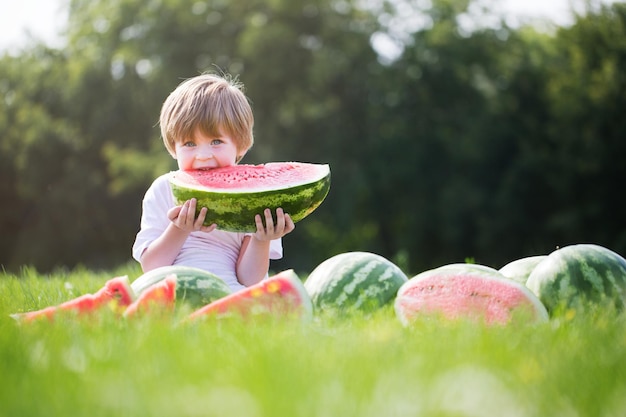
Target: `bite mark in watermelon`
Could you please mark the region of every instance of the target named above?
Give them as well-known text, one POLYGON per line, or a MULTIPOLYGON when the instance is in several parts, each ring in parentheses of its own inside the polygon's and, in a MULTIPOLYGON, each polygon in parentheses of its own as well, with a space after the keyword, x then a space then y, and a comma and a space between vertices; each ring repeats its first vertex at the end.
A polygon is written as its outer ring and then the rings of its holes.
POLYGON ((197 198, 196 216, 203 206, 208 209, 204 225, 216 224, 220 230, 236 232, 256 232, 255 214, 262 215, 264 210, 269 207, 274 214, 277 208, 282 208, 296 223, 314 211, 324 200, 330 189, 330 170, 329 165, 294 162, 276 162, 259 165, 238 165, 207 170, 175 171, 170 174, 170 184, 175 200, 179 205, 192 198, 197 198))
POLYGON ((483 322, 487 324, 506 324, 519 315, 534 321, 544 321, 548 319, 548 313, 538 298, 523 285, 505 277, 496 270, 482 265, 466 264, 451 264, 420 273, 407 281, 399 290, 394 305, 398 317, 403 324, 408 325, 419 317, 438 316, 451 320, 466 319, 483 322))
POLYGON ((148 313, 155 310, 160 311, 172 311, 174 307, 176 299, 176 295, 177 279, 176 275, 172 274, 152 285, 141 293, 137 299, 128 307, 124 313, 125 318, 131 317, 148 313))
POLYGON ((210 316, 220 317, 231 316, 248 317, 255 316, 284 317, 297 317, 303 319, 311 319, 312 309, 311 301, 301 281, 293 270, 286 270, 256 284, 217 300, 197 310, 187 317, 187 322, 210 316))
POLYGON ((30 322, 38 319, 45 318, 52 320, 58 314, 64 312, 72 312, 78 314, 82 314, 91 313, 107 306, 115 311, 122 311, 124 308, 132 303, 135 297, 127 276, 120 276, 108 280, 102 288, 94 294, 85 294, 55 306, 51 306, 40 310, 22 313, 13 314, 12 317, 22 322, 30 322))

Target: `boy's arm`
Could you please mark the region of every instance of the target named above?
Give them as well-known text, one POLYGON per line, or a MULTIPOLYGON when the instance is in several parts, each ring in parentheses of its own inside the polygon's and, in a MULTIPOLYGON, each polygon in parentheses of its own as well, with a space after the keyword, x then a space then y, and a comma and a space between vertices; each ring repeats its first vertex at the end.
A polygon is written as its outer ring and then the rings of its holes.
POLYGON ((269 269, 269 262, 270 241, 281 238, 295 229, 295 225, 289 215, 284 213, 282 209, 278 208, 276 212, 277 220, 275 226, 272 217, 270 209, 265 209, 266 228, 264 226, 260 215, 255 216, 257 231, 254 235, 245 237, 241 249, 236 269, 237 278, 242 285, 248 286, 253 285, 261 281, 265 276, 269 269))
POLYGON ((199 231, 210 232, 217 228, 215 224, 208 226, 202 226, 207 212, 207 208, 202 208, 197 218, 195 218, 196 200, 192 199, 187 201, 181 206, 176 206, 168 211, 167 216, 171 222, 160 236, 156 239, 146 248, 141 256, 141 265, 144 272, 163 266, 172 265, 187 238, 192 231, 199 231))
POLYGON ((146 272, 162 266, 172 265, 179 253, 183 245, 189 234, 178 228, 171 222, 162 235, 151 243, 144 251, 141 257, 141 266, 144 272, 146 272))

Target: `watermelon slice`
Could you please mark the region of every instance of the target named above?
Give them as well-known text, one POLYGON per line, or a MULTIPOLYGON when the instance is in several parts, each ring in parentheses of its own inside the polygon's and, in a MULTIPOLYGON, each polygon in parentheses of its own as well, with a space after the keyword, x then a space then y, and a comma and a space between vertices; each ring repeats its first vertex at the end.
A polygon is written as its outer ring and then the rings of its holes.
POLYGON ((264 209, 270 208, 273 214, 279 206, 297 223, 316 209, 324 200, 330 189, 330 169, 328 165, 293 162, 277 162, 260 165, 239 165, 208 170, 174 171, 170 175, 170 184, 176 203, 181 204, 192 198, 197 198, 197 214, 203 206, 209 208, 204 224, 209 225, 214 223, 222 230, 236 232, 256 232, 255 215, 263 213, 264 209))
POLYGON ((188 304, 193 309, 199 308, 217 299, 224 297, 233 292, 230 288, 223 280, 213 273, 198 268, 179 265, 171 265, 157 268, 145 273, 132 282, 131 286, 135 293, 138 297, 154 285, 172 274, 176 276, 176 304, 188 304))
POLYGON ((400 287, 394 305, 397 316, 403 324, 408 325, 420 316, 438 315, 446 319, 465 319, 481 321, 487 324, 507 324, 514 316, 519 315, 532 321, 544 321, 548 319, 547 310, 535 295, 523 285, 505 277, 495 269, 483 265, 465 264, 451 264, 423 272, 410 279, 400 287))
POLYGON ((10 316, 21 322, 30 322, 37 319, 44 318, 51 320, 58 314, 62 312, 73 312, 79 314, 90 313, 107 306, 116 310, 130 305, 134 299, 134 293, 129 284, 128 276, 120 276, 108 280, 100 290, 94 294, 86 294, 65 302, 56 306, 51 306, 40 310, 23 313, 18 313, 10 316))
POLYGON ((156 309, 161 311, 166 310, 171 312, 174 308, 176 299, 176 294, 177 278, 175 274, 171 274, 142 292, 140 296, 129 306, 124 313, 125 318, 131 317, 147 313, 156 309))
POLYGON ((186 321, 193 321, 203 317, 212 316, 222 317, 229 316, 238 316, 242 317, 259 316, 281 317, 286 316, 294 316, 309 320, 312 316, 312 303, 301 281, 293 270, 286 270, 256 284, 217 300, 203 307, 189 315, 186 321))

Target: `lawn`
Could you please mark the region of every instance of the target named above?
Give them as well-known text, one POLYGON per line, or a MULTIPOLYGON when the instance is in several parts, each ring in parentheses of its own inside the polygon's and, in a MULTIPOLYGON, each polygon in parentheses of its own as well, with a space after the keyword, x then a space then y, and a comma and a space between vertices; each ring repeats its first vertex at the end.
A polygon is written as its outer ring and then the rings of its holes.
POLYGON ((506 326, 490 326, 466 321, 450 322, 433 318, 420 320, 407 329, 400 324, 390 306, 371 315, 352 315, 348 317, 319 314, 309 323, 295 320, 212 320, 179 326, 180 314, 148 316, 126 321, 109 310, 91 317, 69 317, 19 326, 8 314, 57 304, 82 294, 97 291, 108 278, 125 273, 134 279, 140 274, 135 266, 124 266, 115 271, 97 272, 81 269, 44 275, 26 267, 20 274, 0 274, 0 349, 1 361, 0 416, 12 416, 91 416, 185 417, 190 416, 270 416, 275 417, 392 416, 591 416, 622 417, 626 415, 626 320, 624 314, 598 310, 582 314, 571 313, 542 324, 512 323, 506 326))

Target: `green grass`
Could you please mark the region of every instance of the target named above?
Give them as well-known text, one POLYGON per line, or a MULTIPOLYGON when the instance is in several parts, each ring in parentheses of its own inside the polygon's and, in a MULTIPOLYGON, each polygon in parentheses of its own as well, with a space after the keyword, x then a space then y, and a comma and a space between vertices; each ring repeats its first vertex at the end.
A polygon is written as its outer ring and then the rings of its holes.
POLYGON ((68 318, 19 326, 8 314, 51 306, 85 293, 97 291, 108 278, 126 273, 134 280, 139 271, 131 266, 112 272, 92 272, 83 269, 43 276, 28 268, 18 275, 0 275, 0 416, 91 416, 183 417, 188 416, 287 416, 291 417, 362 416, 390 417, 397 416, 592 416, 621 417, 626 415, 626 318, 613 312, 594 311, 586 314, 571 314, 538 325, 517 323, 504 327, 490 327, 470 322, 447 322, 435 319, 419 321, 409 328, 402 327, 390 307, 370 316, 316 317, 313 322, 217 320, 178 326, 176 317, 147 317, 126 322, 109 311, 92 318, 68 318))

